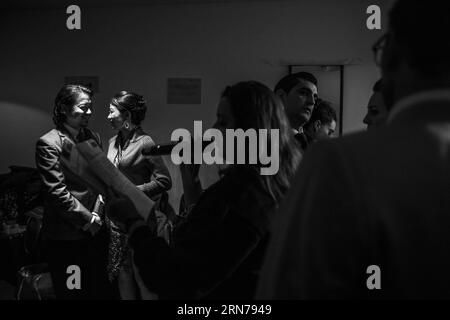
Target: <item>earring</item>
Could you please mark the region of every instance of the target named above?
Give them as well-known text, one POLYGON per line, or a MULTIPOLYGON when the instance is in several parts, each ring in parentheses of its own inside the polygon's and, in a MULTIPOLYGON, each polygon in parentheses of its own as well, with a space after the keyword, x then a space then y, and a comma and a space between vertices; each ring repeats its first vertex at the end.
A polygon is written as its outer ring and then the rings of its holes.
POLYGON ((125 129, 128 130, 130 129, 130 123, 127 121, 125 121, 124 124, 125 129))

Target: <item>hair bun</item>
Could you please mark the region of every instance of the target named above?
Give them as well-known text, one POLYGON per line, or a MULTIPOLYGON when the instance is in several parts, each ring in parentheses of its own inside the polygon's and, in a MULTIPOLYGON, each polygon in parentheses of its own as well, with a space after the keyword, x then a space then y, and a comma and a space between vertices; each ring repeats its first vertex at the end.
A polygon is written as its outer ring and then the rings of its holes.
POLYGON ((143 96, 139 95, 137 100, 137 104, 140 108, 141 107, 145 106, 147 102, 143 96))

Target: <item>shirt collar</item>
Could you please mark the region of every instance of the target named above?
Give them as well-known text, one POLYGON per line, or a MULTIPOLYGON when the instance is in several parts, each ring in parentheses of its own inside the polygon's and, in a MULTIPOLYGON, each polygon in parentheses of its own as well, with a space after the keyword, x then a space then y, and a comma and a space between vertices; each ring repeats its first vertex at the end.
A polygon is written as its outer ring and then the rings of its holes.
POLYGON ((424 91, 410 95, 404 98, 397 102, 391 110, 388 117, 387 122, 391 122, 398 114, 411 107, 424 102, 435 101, 450 101, 450 90, 446 89, 440 89, 438 90, 430 90, 424 91))

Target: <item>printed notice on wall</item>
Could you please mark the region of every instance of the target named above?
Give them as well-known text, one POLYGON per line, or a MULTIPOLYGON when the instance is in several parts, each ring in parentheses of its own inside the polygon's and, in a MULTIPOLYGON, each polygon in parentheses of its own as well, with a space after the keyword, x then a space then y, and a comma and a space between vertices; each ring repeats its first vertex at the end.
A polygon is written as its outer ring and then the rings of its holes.
POLYGON ((167 104, 201 104, 201 78, 168 78, 167 97, 167 104))

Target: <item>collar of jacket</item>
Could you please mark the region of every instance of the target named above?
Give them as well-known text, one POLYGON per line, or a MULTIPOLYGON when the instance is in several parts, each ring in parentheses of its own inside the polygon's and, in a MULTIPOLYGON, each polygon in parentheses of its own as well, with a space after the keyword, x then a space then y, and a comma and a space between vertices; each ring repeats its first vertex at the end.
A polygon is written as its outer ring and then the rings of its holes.
MULTIPOLYGON (((71 132, 63 125, 56 127, 57 134, 59 135, 60 139, 62 144, 64 144, 67 139, 73 144, 76 144, 76 139, 72 132, 71 132)), ((73 131, 75 131, 74 129, 73 131)))
MULTIPOLYGON (((389 114, 387 122, 389 123, 401 113, 402 113, 414 106, 420 105, 426 102, 446 102, 450 103, 450 90, 446 89, 441 89, 439 90, 429 90, 416 93, 408 96, 404 98, 397 102, 391 110, 389 114)), ((430 109, 429 112, 433 112, 430 109)))
MULTIPOLYGON (((129 141, 128 144, 130 143, 134 143, 138 141, 143 138, 146 134, 140 126, 137 126, 133 131, 132 136, 129 141)), ((121 139, 121 133, 119 130, 119 132, 114 138, 113 144, 116 145, 117 145, 119 141, 119 136, 121 139)))

